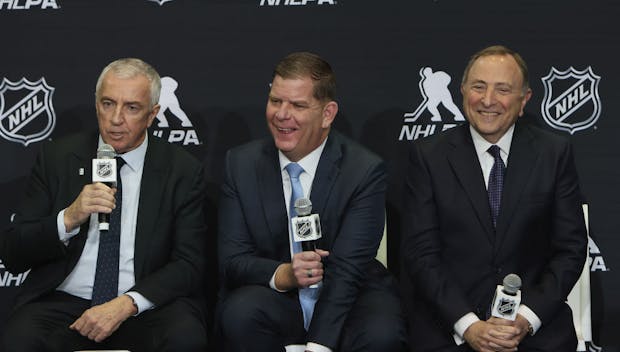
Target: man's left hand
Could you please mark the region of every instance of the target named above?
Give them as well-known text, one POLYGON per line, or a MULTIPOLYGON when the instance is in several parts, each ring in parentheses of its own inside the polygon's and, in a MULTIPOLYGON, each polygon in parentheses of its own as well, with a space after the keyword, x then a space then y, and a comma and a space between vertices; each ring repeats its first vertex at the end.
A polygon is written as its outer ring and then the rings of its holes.
POLYGON ((104 340, 117 330, 121 323, 131 316, 137 313, 137 310, 133 303, 132 298, 126 295, 123 295, 103 304, 92 307, 86 310, 69 328, 76 331, 82 335, 96 342, 100 342, 104 340))
POLYGON ((510 337, 506 339, 515 341, 519 345, 528 332, 529 322, 521 314, 517 314, 515 321, 494 317, 487 320, 487 322, 495 325, 510 326, 515 328, 512 332, 510 337))

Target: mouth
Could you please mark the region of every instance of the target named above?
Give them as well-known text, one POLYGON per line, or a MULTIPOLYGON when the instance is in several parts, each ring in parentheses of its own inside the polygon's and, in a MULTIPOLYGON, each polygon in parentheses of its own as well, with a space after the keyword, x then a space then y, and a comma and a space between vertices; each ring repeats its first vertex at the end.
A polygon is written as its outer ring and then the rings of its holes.
POLYGON ((286 134, 290 134, 296 131, 298 129, 292 128, 286 128, 276 127, 276 128, 279 133, 286 134))
POLYGON ((109 131, 108 134, 111 138, 115 139, 119 139, 123 137, 124 136, 124 132, 117 132, 109 131))
POLYGON ((483 116, 488 117, 495 117, 500 115, 500 112, 492 111, 490 111, 478 110, 478 113, 483 116))

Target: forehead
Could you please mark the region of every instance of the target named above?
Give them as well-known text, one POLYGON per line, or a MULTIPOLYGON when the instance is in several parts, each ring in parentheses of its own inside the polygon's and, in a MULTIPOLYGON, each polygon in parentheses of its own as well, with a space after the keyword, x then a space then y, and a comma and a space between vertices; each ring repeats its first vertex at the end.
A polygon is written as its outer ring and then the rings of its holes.
POLYGON ((514 58, 510 55, 491 55, 478 58, 473 64, 468 74, 467 81, 483 81, 489 83, 507 83, 517 85, 519 85, 523 83, 522 75, 519 67, 514 58))
POLYGON ((100 95, 103 97, 132 100, 137 100, 148 99, 149 97, 150 84, 147 78, 143 75, 136 75, 132 77, 121 77, 109 71, 103 78, 102 82, 100 95))
POLYGON ((286 98, 290 100, 310 100, 314 99, 313 94, 313 89, 314 87, 313 82, 310 77, 283 78, 279 76, 275 76, 271 88, 270 95, 279 97, 280 98, 286 98))

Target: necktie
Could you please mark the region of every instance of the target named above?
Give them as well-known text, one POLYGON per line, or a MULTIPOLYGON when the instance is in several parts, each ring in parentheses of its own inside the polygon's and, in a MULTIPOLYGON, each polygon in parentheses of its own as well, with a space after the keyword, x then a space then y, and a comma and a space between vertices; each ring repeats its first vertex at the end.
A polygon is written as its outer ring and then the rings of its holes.
POLYGON ((494 158, 494 163, 489 176, 488 189, 488 195, 493 224, 495 228, 499 213, 501 201, 501 196, 505 172, 505 166, 500 154, 500 149, 497 145, 493 145, 487 150, 494 158))
MULTIPOLYGON (((299 299, 303 314, 304 322, 304 326, 307 331, 313 314, 314 307, 318 298, 319 292, 319 288, 299 288, 299 299)), ((292 192, 289 207, 289 213, 291 218, 297 215, 294 206, 294 202, 299 198, 303 197, 303 190, 298 176, 305 170, 297 163, 291 163, 285 166, 290 178, 292 192)), ((296 253, 303 251, 299 242, 295 242, 293 237, 292 227, 291 229, 291 236, 290 240, 293 248, 293 252, 296 253)), ((289 218, 289 227, 291 227, 291 223, 289 218)))
POLYGON ((108 231, 100 231, 100 235, 95 278, 93 288, 91 305, 95 306, 109 301, 118 295, 119 258, 120 238, 120 231, 122 200, 122 186, 120 174, 120 170, 124 164, 124 160, 120 157, 117 157, 117 191, 115 195, 116 201, 116 207, 112 212, 110 216, 110 226, 108 231))

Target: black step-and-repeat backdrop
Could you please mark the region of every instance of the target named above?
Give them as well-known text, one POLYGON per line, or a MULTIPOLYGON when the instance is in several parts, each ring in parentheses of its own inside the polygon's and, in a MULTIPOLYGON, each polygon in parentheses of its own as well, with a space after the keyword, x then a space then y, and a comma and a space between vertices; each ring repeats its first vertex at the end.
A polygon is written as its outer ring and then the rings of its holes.
MULTIPOLYGON (((592 311, 594 342, 606 351, 618 351, 620 325, 615 317, 620 314, 620 277, 614 273, 620 268, 620 152, 617 141, 620 134, 620 55, 618 49, 620 4, 616 1, 558 1, 367 0, 27 0, 0 0, 0 219, 0 227, 6 227, 41 143, 79 130, 96 128, 94 93, 96 78, 106 63, 121 57, 139 57, 155 66, 163 78, 162 109, 150 131, 151 135, 183 145, 204 162, 209 183, 210 223, 215 227, 214 215, 224 153, 230 147, 268 134, 263 116, 273 65, 290 51, 306 50, 316 52, 331 62, 338 78, 340 111, 335 128, 361 142, 387 160, 390 172, 388 201, 389 267, 398 275, 401 205, 402 183, 407 146, 413 141, 463 123, 459 85, 463 69, 471 53, 491 44, 504 44, 521 53, 530 66, 530 80, 534 94, 523 117, 573 139, 584 196, 590 206, 592 311)), ((0 330, 10 308, 12 296, 27 274, 9 274, 0 263, 0 330)), ((211 245, 210 256, 217 255, 211 245)), ((210 232, 213 244, 215 231, 210 232)))

